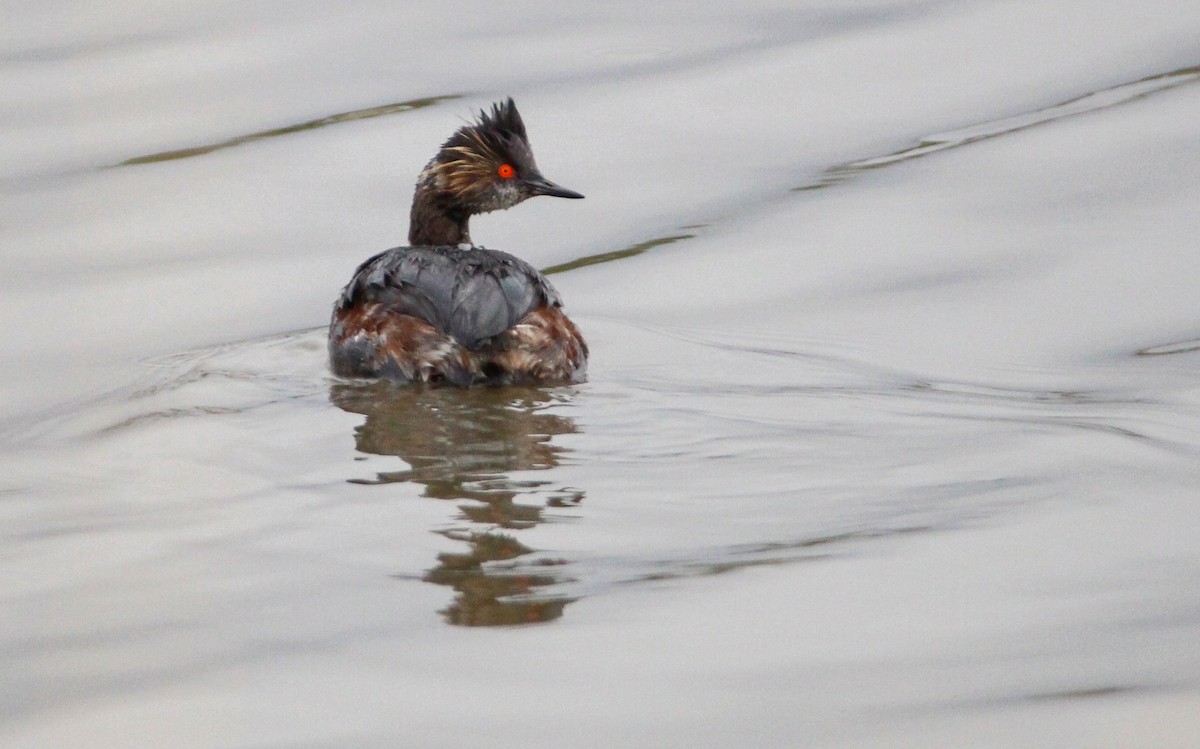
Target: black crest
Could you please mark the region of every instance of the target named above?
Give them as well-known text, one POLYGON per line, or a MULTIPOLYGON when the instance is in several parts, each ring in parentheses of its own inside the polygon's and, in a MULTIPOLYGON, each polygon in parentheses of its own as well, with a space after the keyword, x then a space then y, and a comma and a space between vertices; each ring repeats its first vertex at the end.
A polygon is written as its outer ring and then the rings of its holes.
POLYGON ((446 161, 455 160, 464 156, 499 162, 509 160, 522 161, 531 154, 525 126, 512 98, 493 104, 489 110, 481 110, 476 122, 458 129, 443 145, 442 150, 446 161))
POLYGON ((503 137, 517 138, 523 140, 527 139, 525 126, 512 98, 508 97, 505 101, 492 104, 490 113, 485 110, 481 110, 477 124, 480 129, 493 131, 503 137))

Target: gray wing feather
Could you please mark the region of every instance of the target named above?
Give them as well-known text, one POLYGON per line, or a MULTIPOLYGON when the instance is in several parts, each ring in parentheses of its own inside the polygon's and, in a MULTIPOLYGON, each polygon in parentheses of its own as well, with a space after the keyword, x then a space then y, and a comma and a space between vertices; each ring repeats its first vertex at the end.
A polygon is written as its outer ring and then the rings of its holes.
POLYGON ((465 250, 445 247, 400 247, 375 256, 361 264, 339 299, 339 307, 378 302, 401 314, 409 314, 429 322, 470 348, 478 348, 488 339, 512 327, 531 311, 543 306, 560 306, 558 294, 541 273, 520 259, 499 251, 476 248, 465 250))

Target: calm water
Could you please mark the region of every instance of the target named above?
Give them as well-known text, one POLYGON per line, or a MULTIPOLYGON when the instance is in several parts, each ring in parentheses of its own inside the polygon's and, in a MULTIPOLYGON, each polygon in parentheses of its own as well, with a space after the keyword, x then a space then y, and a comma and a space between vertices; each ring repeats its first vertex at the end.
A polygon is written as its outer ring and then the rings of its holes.
POLYGON ((1192 2, 940 3, 611 3, 583 11, 548 2, 483 8, 385 3, 34 3, 8 0, 0 40, 0 376, 1 743, 6 747, 752 746, 757 747, 1194 747, 1200 744, 1200 80, 1200 9, 1192 2), (589 382, 571 388, 436 390, 336 381, 325 370, 323 328, 333 298, 359 260, 403 240, 415 172, 471 110, 511 93, 520 104, 546 176, 589 196, 584 202, 539 200, 473 222, 473 237, 548 268, 594 350, 589 382))

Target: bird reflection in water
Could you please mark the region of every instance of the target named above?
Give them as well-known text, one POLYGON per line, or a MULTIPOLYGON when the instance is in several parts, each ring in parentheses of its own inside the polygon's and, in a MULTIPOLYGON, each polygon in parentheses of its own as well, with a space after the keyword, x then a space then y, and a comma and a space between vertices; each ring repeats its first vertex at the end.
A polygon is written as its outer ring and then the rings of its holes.
POLYGON ((571 599, 531 595, 538 589, 565 579, 554 568, 564 562, 544 559, 545 573, 515 572, 511 561, 534 552, 515 538, 514 532, 542 522, 544 506, 565 507, 580 503, 584 492, 544 481, 517 481, 508 477, 511 472, 554 468, 565 450, 551 443, 554 436, 578 431, 572 419, 546 411, 570 397, 571 389, 505 388, 430 388, 379 382, 334 383, 330 400, 341 409, 367 417, 354 434, 359 452, 400 457, 410 468, 380 474, 371 483, 411 482, 425 486, 424 496, 439 499, 471 501, 459 506, 471 526, 438 532, 467 544, 467 552, 438 554, 438 564, 426 573, 423 580, 452 587, 457 593, 451 605, 441 612, 450 624, 469 626, 508 625, 556 620, 571 599), (516 503, 517 495, 543 497, 544 505, 516 503))

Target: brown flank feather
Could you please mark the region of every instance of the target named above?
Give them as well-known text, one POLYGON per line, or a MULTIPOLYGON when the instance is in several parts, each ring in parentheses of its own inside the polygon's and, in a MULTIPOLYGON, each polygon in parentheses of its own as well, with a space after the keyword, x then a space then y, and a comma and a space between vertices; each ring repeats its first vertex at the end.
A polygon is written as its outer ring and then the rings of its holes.
POLYGON ((588 351, 587 346, 574 323, 557 307, 543 307, 532 311, 519 322, 476 351, 471 351, 429 323, 412 316, 391 311, 383 304, 374 303, 340 309, 335 313, 333 349, 359 353, 355 358, 333 359, 333 373, 343 376, 380 376, 407 381, 437 383, 448 381, 461 386, 480 383, 501 384, 548 384, 578 382, 584 377, 588 351))

